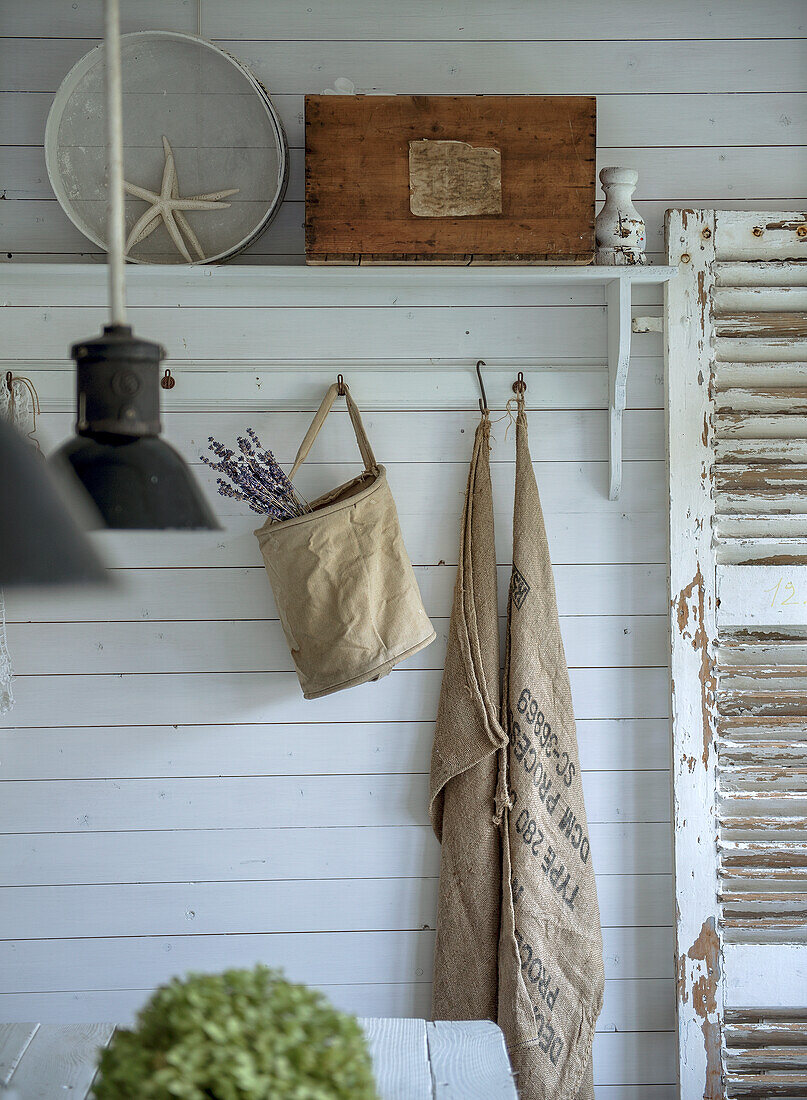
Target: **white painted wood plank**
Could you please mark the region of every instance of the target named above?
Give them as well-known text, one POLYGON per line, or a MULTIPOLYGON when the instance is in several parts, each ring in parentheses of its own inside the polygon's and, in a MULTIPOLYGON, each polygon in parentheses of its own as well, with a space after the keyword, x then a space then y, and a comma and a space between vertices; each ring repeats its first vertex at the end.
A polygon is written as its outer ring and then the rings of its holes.
MULTIPOLYGON (((479 418, 477 410, 403 412, 370 410, 362 416, 368 434, 383 441, 384 463, 457 462, 468 448, 479 418)), ((535 461, 605 461, 607 457, 607 420, 599 410, 567 410, 531 411, 527 415, 535 461)), ((163 415, 163 431, 183 454, 198 462, 198 455, 206 451, 210 433, 222 440, 233 440, 244 431, 245 412, 216 412, 194 413, 169 411, 163 415)), ((262 410, 256 414, 255 426, 281 464, 291 464, 312 419, 311 410, 278 412, 262 410)), ((659 410, 628 410, 624 417, 625 432, 624 455, 626 461, 663 459, 664 453, 663 413, 659 410)), ((318 438, 317 450, 306 462, 356 462, 358 449, 348 418, 338 407, 332 411, 318 438)), ((60 413, 43 413, 37 420, 37 436, 44 450, 51 451, 74 431, 75 411, 60 413)), ((492 426, 493 445, 491 463, 514 461, 512 432, 506 433, 506 419, 492 426)), ((122 540, 142 540, 143 535, 128 532, 109 535, 122 540)), ((160 531, 161 546, 173 535, 160 531)), ((194 546, 202 535, 194 535, 194 546)))
MULTIPOLYGON (((430 361, 426 360, 317 361, 297 360, 289 364, 250 360, 224 367, 211 361, 170 365, 178 386, 162 395, 161 403, 167 411, 206 413, 247 410, 254 416, 267 411, 317 409, 336 372, 344 372, 360 400, 363 413, 376 409, 425 410, 474 409, 479 397, 473 359, 430 361)), ((564 358, 551 362, 538 358, 511 360, 497 358, 487 364, 486 381, 491 410, 504 411, 515 373, 522 369, 528 386, 527 404, 532 409, 601 409, 607 407, 607 377, 600 362, 564 358)), ((2 367, 30 377, 40 395, 43 411, 69 412, 75 405, 73 364, 67 359, 44 370, 35 360, 0 360, 2 367)), ((628 384, 628 408, 660 409, 663 405, 661 357, 634 358, 628 384)))
MULTIPOLYGON (((150 273, 162 285, 179 288, 199 286, 211 279, 227 284, 256 280, 268 287, 296 287, 302 292, 330 290, 339 293, 351 289, 358 296, 366 290, 372 295, 380 287, 413 288, 429 286, 441 290, 455 286, 466 289, 542 287, 546 284, 574 287, 591 283, 602 286, 617 277, 634 285, 662 284, 676 273, 670 266, 639 265, 621 268, 616 273, 611 266, 589 265, 488 265, 484 267, 445 265, 312 266, 278 270, 271 267, 242 271, 227 266, 177 265, 158 269, 131 267, 136 286, 140 270, 140 280, 150 281, 142 272, 150 273)), ((53 288, 44 295, 48 300, 34 304, 71 304, 72 294, 60 282, 72 274, 71 265, 63 263, 44 263, 36 276, 23 264, 18 271, 24 282, 32 277, 42 278, 44 288, 53 288)), ((19 267, 13 263, 0 267, 0 281, 13 302, 14 282, 19 267)), ((78 268, 77 277, 100 287, 98 269, 78 268)), ((148 303, 172 309, 172 304, 150 296, 148 303)), ((103 296, 93 297, 93 305, 103 305, 103 296)), ((237 297, 232 304, 239 305, 237 297)))
POLYGON ((42 1025, 37 1031, 10 1080, 10 1086, 22 1100, 51 1100, 55 1097, 70 1093, 83 1100, 89 1089, 95 1074, 98 1051, 107 1045, 113 1031, 111 1024, 68 1024, 64 1025, 42 1025))
MULTIPOLYGON (((223 39, 218 43, 248 65, 271 92, 298 93, 324 90, 338 75, 347 75, 361 92, 400 90, 400 73, 405 73, 407 86, 426 94, 594 94, 643 92, 650 86, 654 92, 801 92, 802 43, 790 40, 768 41, 762 50, 757 43, 706 40, 613 42, 607 51, 597 42, 380 42, 372 49, 358 41, 285 41, 281 51, 272 43, 223 39)), ((96 43, 94 39, 19 38, 0 40, 0 91, 55 91, 68 69, 96 43)))
MULTIPOLYGON (((228 516, 225 529, 212 532, 195 532, 191 538, 184 532, 101 532, 93 536, 102 557, 111 567, 128 568, 163 567, 262 567, 263 563, 254 533, 255 521, 250 515, 228 516)), ((654 512, 636 513, 623 511, 598 515, 594 528, 586 512, 544 512, 553 565, 646 564, 663 563, 667 557, 665 528, 662 515, 654 512)), ((459 513, 446 512, 438 524, 430 513, 402 513, 399 509, 399 520, 410 559, 417 565, 444 563, 455 567, 458 544, 459 513)), ((513 517, 504 511, 495 513, 498 564, 507 564, 512 552, 510 529, 513 517)))
MULTIPOLYGON (((152 990, 132 989, 82 990, 54 993, 30 993, 0 994, 0 1019, 15 1019, 20 1016, 35 1017, 45 1023, 108 1022, 129 1026, 152 990)), ((674 1003, 672 978, 619 979, 606 979, 603 1011, 598 1019, 597 1028, 600 1032, 674 1031, 674 1003)), ((429 1017, 431 1013, 431 982, 421 980, 417 982, 390 984, 319 985, 327 996, 342 1010, 360 1014, 368 1012, 381 1016, 429 1017)))
MULTIPOLYGON (((261 722, 343 722, 384 721, 392 712, 400 721, 432 721, 436 717, 441 675, 440 670, 408 670, 404 664, 378 683, 321 700, 305 700, 293 673, 186 674, 18 677, 15 683, 16 704, 12 720, 15 727, 52 726, 60 717, 64 725, 85 725, 90 717, 95 725, 114 725, 124 716, 131 725, 261 722)), ((665 693, 667 672, 665 668, 601 669, 572 669, 570 678, 576 713, 582 719, 619 718, 665 718, 669 709, 665 693)))
POLYGON ((377 1019, 363 1017, 359 1020, 366 1037, 371 1054, 380 1100, 431 1100, 433 1095, 429 1067, 426 1037, 426 1022, 421 1019, 377 1019))
POLYGON ((537 6, 529 0, 516 0, 494 13, 482 0, 453 0, 436 10, 425 0, 415 0, 398 19, 385 3, 378 3, 364 8, 356 21, 337 13, 323 0, 300 7, 291 0, 281 0, 271 22, 266 20, 259 0, 237 0, 227 12, 218 4, 214 4, 204 30, 213 37, 236 35, 240 40, 301 38, 311 40, 350 37, 357 41, 414 40, 427 41, 436 39, 497 41, 508 38, 517 26, 520 40, 546 41, 573 39, 631 40, 660 38, 673 40, 690 37, 716 37, 715 30, 720 27, 720 37, 737 39, 757 37, 785 37, 789 27, 795 38, 805 33, 804 13, 793 0, 777 0, 776 7, 764 13, 736 13, 726 0, 706 11, 694 0, 685 0, 673 11, 639 12, 627 2, 610 2, 607 9, 592 10, 585 0, 576 0, 560 8, 537 6))
POLYGON ((15 1022, 0 1024, 0 1086, 7 1085, 25 1051, 36 1033, 39 1025, 35 1023, 20 1023, 15 1022))
MULTIPOLYGON (((599 148, 654 146, 662 134, 665 145, 686 147, 722 145, 726 146, 795 145, 807 143, 807 96, 803 93, 656 94, 647 90, 641 94, 641 111, 637 111, 636 95, 603 94, 597 95, 597 134, 599 148)), ((34 146, 43 144, 46 119, 53 95, 47 92, 0 93, 0 146, 34 146)), ((281 118, 290 147, 304 147, 304 96, 286 95, 274 92, 271 99, 281 118)))
MULTIPOLYGON (((0 940, 90 937, 241 935, 245 934, 402 931, 435 927, 437 880, 392 878, 379 881, 364 879, 345 879, 191 884, 123 885, 0 889, 0 940)), ((637 923, 624 918, 638 913, 656 918, 645 923, 663 927, 669 925, 670 908, 662 888, 662 903, 647 897, 648 883, 625 878, 627 889, 639 902, 620 908, 615 889, 610 892, 617 906, 613 911, 614 927, 637 923)))
POLYGON ((718 595, 720 602, 718 610, 718 622, 721 627, 752 626, 781 627, 807 625, 807 566, 789 565, 769 565, 746 566, 722 565, 717 568, 718 595))
MULTIPOLYGON (((26 1013, 35 1015, 42 1023, 111 1022, 119 1026, 131 1026, 137 1013, 154 991, 151 987, 101 990, 80 990, 51 993, 30 993, 0 994, 0 1020, 26 1013)), ((371 1012, 375 1015, 426 1018, 431 1012, 431 981, 420 980, 416 982, 326 984, 311 982, 312 987, 319 988, 338 1009, 355 1014, 371 1012)), ((629 984, 663 988, 671 980, 659 979, 646 979, 629 984)))
MULTIPOLYGON (((595 513, 613 514, 651 512, 662 515, 665 473, 663 460, 644 462, 634 462, 625 470, 623 491, 618 502, 603 499, 602 480, 607 470, 607 463, 540 463, 535 468, 543 504, 546 510, 554 513, 587 512, 593 525, 597 522, 595 513)), ((453 516, 464 495, 465 461, 449 463, 391 463, 386 466, 389 485, 399 511, 407 515, 453 516)), ((307 500, 311 500, 352 479, 361 469, 360 462, 303 465, 295 478, 295 485, 307 500)), ((255 515, 246 504, 219 495, 216 489, 216 472, 200 463, 196 474, 220 517, 255 515)), ((497 463, 491 472, 494 494, 503 513, 511 514, 514 477, 513 467, 507 463, 497 463)), ((258 515, 253 521, 258 528, 264 520, 258 515)))
MULTIPOLYGON (((171 882, 244 881, 300 878, 303 874, 324 880, 344 878, 430 877, 439 874, 439 846, 428 825, 385 827, 286 828, 281 831, 266 828, 218 830, 214 828, 179 831, 19 833, 0 835, 0 856, 4 870, 4 882, 10 886, 97 884, 120 882, 171 882)), ((669 874, 671 870, 670 828, 667 822, 592 823, 589 834, 599 874, 669 874)))
MULTIPOLYGON (((278 306, 288 307, 349 305, 375 307, 502 306, 604 306, 607 269, 592 267, 485 267, 374 267, 370 278, 367 267, 324 268, 313 267, 279 273, 275 267, 244 264, 237 267, 229 264, 216 266, 158 265, 132 265, 127 268, 127 300, 131 306, 161 308, 179 305, 214 308, 230 305, 240 308, 278 306)), ((0 265, 0 302, 21 307, 74 306, 105 308, 106 291, 102 266, 57 263, 28 264, 11 262, 0 265)), ((660 305, 662 298, 661 282, 643 284, 631 273, 636 305, 660 305)), ((654 268, 644 267, 641 275, 652 279, 654 268)))
MULTIPOLYGON (((337 878, 325 880, 306 877, 302 867, 296 880, 209 883, 115 884, 95 886, 0 887, 0 939, 232 934, 292 932, 415 930, 435 926, 437 906, 437 878, 337 878)), ((654 926, 669 927, 672 916, 671 875, 598 874, 598 893, 602 927, 654 926)), ((599 869, 596 849, 592 854, 599 869)))
MULTIPOLYGON (((228 724, 200 726, 148 726, 53 728, 4 730, 0 736, 0 782, 18 779, 63 779, 185 777, 207 775, 238 775, 274 774, 427 772, 434 730, 430 722, 390 721, 371 723, 333 723, 228 724)), ((669 764, 669 738, 665 719, 577 720, 580 757, 583 770, 665 769, 669 764)))
MULTIPOLYGON (((152 937, 128 939, 34 940, 0 942, 0 963, 4 968, 6 991, 38 990, 42 992, 79 989, 151 987, 187 970, 217 971, 231 966, 250 967, 259 962, 284 968, 290 980, 312 984, 383 983, 431 980, 434 932, 424 930, 407 932, 373 932, 216 936, 152 937)), ((672 978, 672 929, 668 928, 606 928, 603 935, 606 978, 672 978)))
MULTIPOLYGON (((127 621, 189 619, 198 620, 275 619, 276 610, 264 569, 175 569, 123 570, 113 573, 114 586, 103 592, 97 589, 60 595, 57 601, 53 595, 9 590, 6 599, 8 623, 32 621, 57 622, 127 621)), ((664 609, 664 566, 655 565, 610 565, 602 566, 557 566, 554 573, 561 615, 661 614, 664 609)), ((448 617, 456 570, 449 566, 415 566, 415 573, 427 612, 437 618, 448 617)), ((504 565, 499 568, 500 614, 504 614, 509 573, 504 565)))
POLYGON ((676 1076, 676 1044, 674 1032, 636 1032, 624 1035, 602 1033, 595 1035, 593 1056, 594 1066, 594 1079, 598 1097, 602 1085, 653 1085, 674 1081, 676 1076))
MULTIPOLYGON (((17 5, 5 6, 0 16, 0 37, 11 37, 23 34, 45 37, 74 37, 95 36, 99 38, 103 36, 103 8, 100 0, 77 0, 75 8, 71 4, 68 11, 62 10, 60 5, 33 5, 29 11, 17 5)), ((128 33, 139 30, 163 30, 197 34, 197 13, 194 5, 181 0, 139 0, 132 8, 125 4, 121 13, 121 33, 128 33)))
POLYGON ((509 1062, 503 1034, 497 1025, 487 1020, 461 1022, 443 1021, 427 1023, 428 1053, 436 1100, 517 1100, 512 1070, 509 1062))
MULTIPOLYGON (((171 349, 171 358, 178 363, 203 358, 234 362, 251 359, 269 346, 274 359, 377 359, 389 356, 391 349, 406 358, 509 358, 534 354, 537 347, 544 356, 602 357, 605 334, 605 307, 462 307, 446 310, 419 307, 403 310, 392 307, 357 307, 239 308, 225 305, 215 310, 185 306, 177 308, 135 307, 129 310, 130 324, 171 349)), ((66 342, 98 331, 104 322, 104 310, 89 307, 7 307, 4 313, 5 328, 4 355, 8 358, 26 357, 36 347, 40 361, 63 361, 67 353, 66 342)), ((653 334, 634 336, 634 354, 653 354, 658 350, 653 334)))
POLYGON ((804 1009, 804 993, 807 986, 807 955, 802 944, 793 943, 771 944, 747 944, 725 943, 723 947, 725 974, 725 996, 727 1006, 738 1008, 757 1005, 762 998, 766 1007, 804 1009))
MULTIPOLYGON (((561 8, 537 6, 529 0, 514 0, 494 13, 482 0, 452 0, 435 10, 428 0, 412 0, 399 14, 380 2, 336 10, 325 0, 316 0, 301 8, 294 0, 275 0, 270 21, 261 0, 228 0, 227 4, 207 1, 202 15, 205 36, 283 41, 289 38, 320 40, 351 38, 356 41, 502 40, 517 27, 519 39, 545 41, 582 38, 590 40, 675 39, 694 37, 733 39, 803 37, 805 31, 804 8, 795 0, 777 0, 764 10, 736 6, 728 0, 720 0, 706 9, 696 0, 681 0, 674 11, 664 8, 638 11, 628 0, 612 0, 607 9, 592 9, 585 0, 574 0, 561 8)), ((100 0, 83 0, 67 8, 14 5, 4 10, 0 24, 1 36, 84 37, 100 36, 103 19, 100 0)), ((196 13, 193 6, 179 0, 139 0, 135 8, 122 12, 122 31, 164 29, 197 33, 196 13)))
MULTIPOLYGON (((695 146, 790 145, 804 144, 807 137, 807 114, 803 96, 796 93, 656 94, 649 83, 639 102, 634 95, 597 94, 597 140, 601 150, 617 147, 651 147, 661 139, 667 147, 679 146, 689 151, 695 146)), ((652 5, 654 22, 672 10, 663 5, 652 5)), ((38 132, 34 126, 25 131, 30 134, 38 132)), ((294 97, 279 97, 283 104, 294 97)))
MULTIPOLYGON (((155 568, 248 567, 261 568, 263 564, 254 532, 256 520, 250 515, 228 516, 225 529, 211 532, 194 532, 190 538, 186 532, 124 532, 104 531, 91 535, 103 560, 112 568, 155 568)), ((666 535, 662 515, 655 512, 638 513, 624 512, 598 514, 594 528, 586 512, 544 513, 554 566, 579 565, 659 564, 666 560, 666 535)), ((414 565, 456 565, 460 513, 444 512, 442 522, 436 522, 432 514, 421 512, 415 514, 398 512, 407 550, 414 565)), ((512 551, 510 530, 512 516, 503 511, 495 515, 497 538, 497 559, 501 565, 507 564, 512 551)))
POLYGON ((640 1085, 597 1085, 596 1094, 597 1100, 680 1100, 679 1092, 677 1083, 671 1082, 667 1084, 655 1085, 644 1084, 640 1085))
MULTIPOLYGON (((15 671, 18 675, 134 673, 293 671, 293 662, 279 622, 239 621, 221 621, 200 631, 198 623, 185 622, 73 623, 16 623, 11 630, 15 671)), ((560 623, 569 667, 647 667, 667 665, 665 621, 661 615, 624 616, 565 616, 560 623)), ((408 669, 443 669, 448 622, 447 618, 432 619, 438 639, 407 662, 408 669)))
MULTIPOLYGON (((426 776, 418 775, 300 776, 291 784, 283 776, 157 780, 90 780, 74 784, 51 781, 11 782, 4 784, 0 815, 0 832, 30 832, 210 828, 222 829, 364 825, 421 825, 426 823, 426 776)), ((666 771, 609 772, 605 783, 596 772, 583 775, 589 822, 667 821, 669 813, 669 783, 666 771)))
MULTIPOLYGON (((338 878, 423 878, 439 874, 439 845, 427 824, 414 826, 380 827, 334 827, 218 829, 210 828, 182 831, 15 833, 0 836, 0 849, 5 881, 9 886, 154 882, 255 881, 299 878, 302 874, 323 880, 338 878)), ((654 845, 664 845, 670 833, 667 824, 591 825, 590 840, 596 845, 602 869, 670 873, 670 860, 664 865, 654 859, 654 845)))
MULTIPOLYGON (((71 989, 153 987, 189 970, 217 971, 231 967, 251 967, 259 963, 282 968, 290 980, 309 984, 388 983, 428 981, 431 974, 434 934, 430 931, 404 932, 302 933, 267 935, 156 938, 4 941, 0 946, 7 991, 34 989, 45 992, 71 989)), ((646 932, 631 931, 631 943, 636 943, 630 957, 643 968, 656 970, 649 953, 669 939, 669 930, 653 929, 646 932)), ((613 930, 615 947, 619 949, 625 942, 625 932, 613 930)), ((668 977, 669 967, 653 976, 668 977)))

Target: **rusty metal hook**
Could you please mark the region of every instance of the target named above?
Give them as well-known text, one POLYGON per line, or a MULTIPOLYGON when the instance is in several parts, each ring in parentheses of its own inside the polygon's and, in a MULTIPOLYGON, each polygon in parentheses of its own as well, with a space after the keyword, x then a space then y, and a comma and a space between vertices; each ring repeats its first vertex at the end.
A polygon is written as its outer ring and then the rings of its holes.
POLYGON ((517 380, 513 382, 512 389, 517 395, 522 396, 526 393, 527 386, 523 376, 523 372, 519 371, 518 373, 517 380))
POLYGON ((176 384, 176 380, 172 375, 170 369, 166 368, 163 377, 160 381, 161 388, 166 389, 172 389, 176 384))
POLYGON ((483 381, 480 368, 486 365, 484 361, 480 359, 476 364, 476 369, 480 390, 482 395, 479 401, 479 407, 480 411, 483 415, 487 413, 489 409, 483 381))
POLYGON ((340 396, 345 396, 346 392, 346 388, 343 376, 342 374, 337 374, 337 394, 340 396))

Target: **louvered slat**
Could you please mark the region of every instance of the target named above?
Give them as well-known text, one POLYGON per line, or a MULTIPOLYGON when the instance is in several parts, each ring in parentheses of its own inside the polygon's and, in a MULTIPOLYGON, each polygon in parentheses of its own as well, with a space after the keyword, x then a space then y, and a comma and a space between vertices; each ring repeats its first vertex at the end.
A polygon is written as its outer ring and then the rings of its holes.
POLYGON ((726 1094, 729 1099, 766 1100, 773 1097, 804 1098, 807 1069, 807 1017, 801 1014, 774 1012, 728 1011, 724 1024, 724 1060, 726 1072, 726 1094))

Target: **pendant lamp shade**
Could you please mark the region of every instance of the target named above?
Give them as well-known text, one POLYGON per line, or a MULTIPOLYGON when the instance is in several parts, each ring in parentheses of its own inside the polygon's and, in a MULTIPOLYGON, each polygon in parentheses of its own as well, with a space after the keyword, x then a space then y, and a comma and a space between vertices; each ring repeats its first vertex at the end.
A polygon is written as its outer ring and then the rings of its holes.
POLYGON ((158 344, 135 337, 127 321, 125 290, 125 240, 121 68, 119 0, 105 0, 105 59, 107 96, 109 285, 111 322, 99 337, 74 344, 71 354, 77 365, 77 434, 57 451, 51 460, 72 472, 92 500, 106 527, 122 529, 215 529, 219 526, 190 470, 178 453, 158 437, 161 431, 159 401, 159 364, 166 354, 158 344))
POLYGON ((59 489, 49 474, 46 465, 33 448, 11 424, 0 418, 0 514, 3 520, 0 529, 0 586, 10 586, 19 584, 48 585, 108 581, 108 574, 60 496, 59 489))
POLYGON ((179 454, 163 440, 153 437, 130 439, 110 436, 106 439, 77 436, 62 446, 54 457, 69 466, 93 501, 107 528, 141 530, 190 529, 216 529, 218 525, 186 464, 179 454))
POLYGON ((135 337, 129 325, 113 324, 106 327, 100 337, 75 344, 71 353, 76 362, 78 416, 75 436, 54 453, 53 460, 69 468, 90 496, 106 527, 120 529, 217 529, 219 524, 183 458, 160 437, 159 368, 164 352, 158 344, 135 337))

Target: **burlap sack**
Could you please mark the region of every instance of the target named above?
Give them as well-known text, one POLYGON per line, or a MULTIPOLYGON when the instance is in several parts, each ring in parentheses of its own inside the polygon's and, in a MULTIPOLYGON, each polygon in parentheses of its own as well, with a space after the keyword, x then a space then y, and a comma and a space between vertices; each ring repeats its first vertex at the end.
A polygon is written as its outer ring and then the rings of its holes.
POLYGON ((489 420, 485 415, 476 431, 466 494, 453 605, 431 765, 430 819, 442 846, 433 993, 433 1016, 438 1019, 497 1019, 498 945, 501 903, 501 834, 494 817, 496 790, 506 736, 498 720, 499 640, 492 496, 489 463, 489 420))
MULTIPOLYGON (((604 980, 599 915, 583 799, 569 681, 560 634, 553 577, 537 487, 528 450, 527 423, 521 399, 517 422, 513 565, 509 595, 502 726, 496 721, 497 678, 468 676, 469 663, 446 663, 432 766, 432 821, 443 842, 437 936, 434 1016, 484 1015, 497 1020, 504 1031, 522 1100, 590 1100, 594 1097, 591 1055, 595 1022, 602 1006, 604 980), (508 740, 508 751, 496 753, 497 777, 482 775, 487 755, 473 761, 466 748, 494 735, 508 740), (501 862, 491 856, 490 823, 496 821, 501 828, 501 862), (467 901, 469 888, 484 899, 484 925, 467 901), (484 971, 467 963, 476 952, 489 961, 484 971), (498 913, 492 913, 494 891, 498 897, 498 913), (453 847, 465 856, 459 864, 453 847)), ((480 599, 486 609, 495 599, 492 507, 476 508, 484 481, 475 449, 466 507, 463 542, 476 533, 486 553, 484 575, 458 576, 449 647, 474 637, 478 644, 477 661, 487 669, 498 669, 496 640, 477 631, 480 599), (475 510, 479 523, 467 525, 475 510)), ((463 546, 462 560, 477 560, 476 546, 463 546)))
MULTIPOLYGON (((287 641, 305 698, 312 699, 385 676, 398 663, 435 640, 435 633, 425 611, 400 531, 396 507, 388 486, 385 468, 376 462, 355 403, 343 383, 348 409, 365 468, 359 476, 312 502, 310 513, 284 521, 268 520, 256 533, 287 641)), ((291 479, 306 457, 340 389, 335 383, 329 390, 300 447, 290 475, 291 479)))

